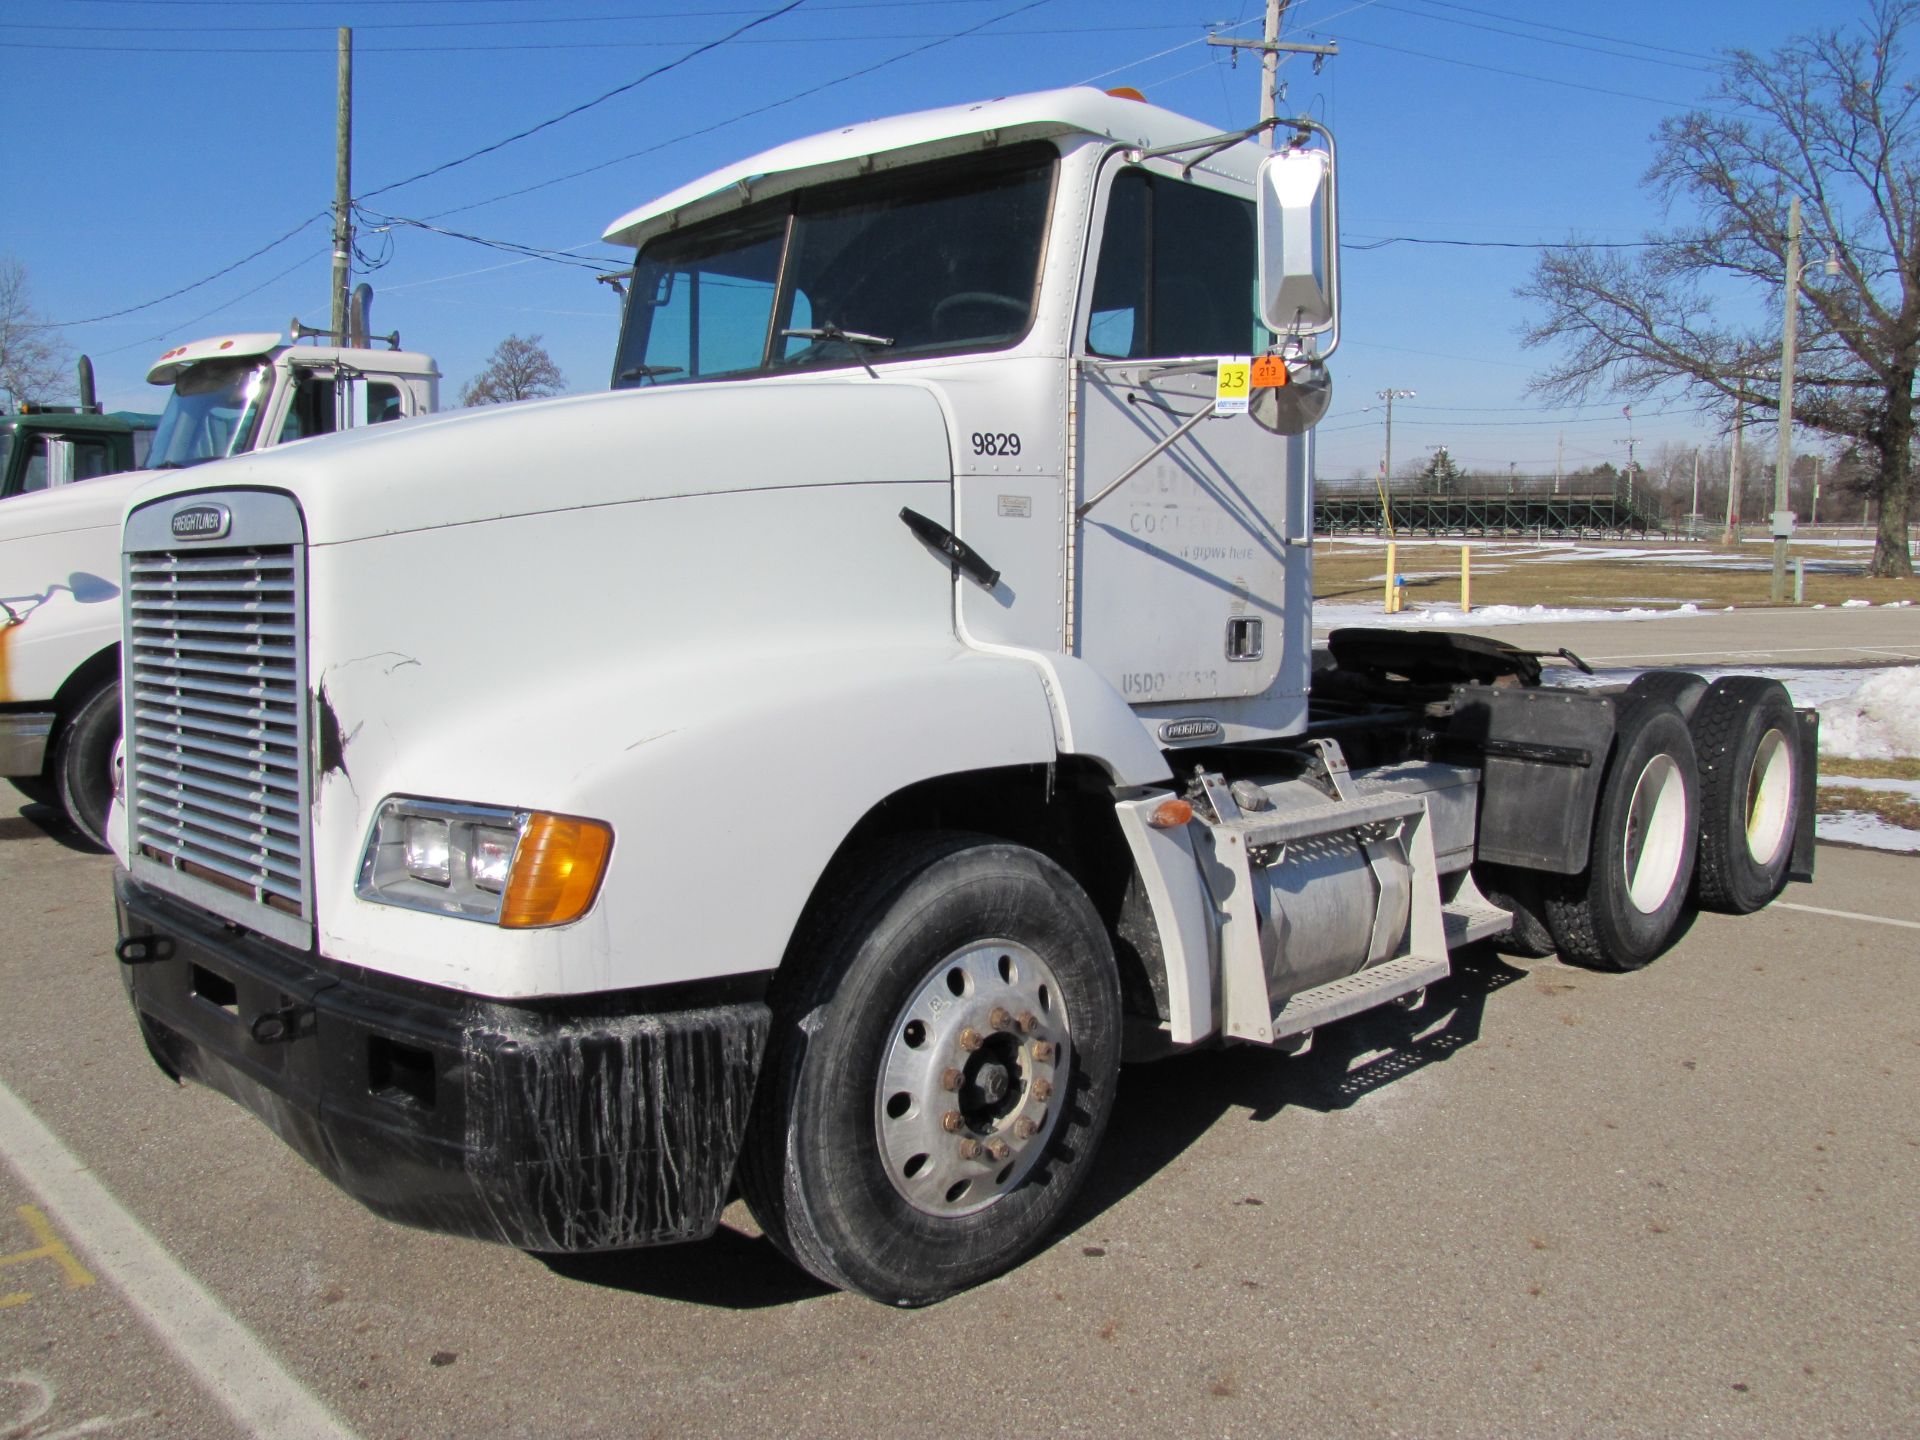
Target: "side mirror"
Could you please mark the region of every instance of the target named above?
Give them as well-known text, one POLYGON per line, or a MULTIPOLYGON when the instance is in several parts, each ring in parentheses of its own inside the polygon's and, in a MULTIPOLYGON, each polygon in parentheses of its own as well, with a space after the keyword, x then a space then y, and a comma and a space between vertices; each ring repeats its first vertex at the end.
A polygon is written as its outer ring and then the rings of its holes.
POLYGON ((1337 208, 1332 157, 1330 151, 1290 148, 1275 151, 1262 161, 1257 178, 1257 243, 1259 255, 1259 315, 1266 326, 1280 336, 1316 335, 1337 330, 1339 305, 1337 208))

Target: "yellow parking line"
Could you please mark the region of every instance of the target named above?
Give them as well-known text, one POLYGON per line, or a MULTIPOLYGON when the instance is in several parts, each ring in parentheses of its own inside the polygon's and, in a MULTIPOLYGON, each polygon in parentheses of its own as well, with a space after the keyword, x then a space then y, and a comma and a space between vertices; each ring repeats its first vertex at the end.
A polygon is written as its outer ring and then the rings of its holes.
MULTIPOLYGON (((43 1213, 34 1205, 19 1205, 16 1212, 39 1243, 36 1248, 0 1256, 0 1269, 37 1260, 52 1260, 62 1270, 68 1289, 87 1287, 95 1283, 95 1277, 81 1264, 55 1232, 43 1213)), ((0 1310, 26 1303, 33 1298, 33 1291, 18 1291, 0 1296, 0 1310)))

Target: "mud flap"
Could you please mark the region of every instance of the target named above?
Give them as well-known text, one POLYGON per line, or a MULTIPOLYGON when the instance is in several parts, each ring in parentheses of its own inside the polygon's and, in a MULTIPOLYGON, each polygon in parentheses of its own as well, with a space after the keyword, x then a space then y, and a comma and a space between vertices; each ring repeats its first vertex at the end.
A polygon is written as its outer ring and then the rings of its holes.
POLYGON ((1818 755, 1819 713, 1810 707, 1796 710, 1798 720, 1796 773, 1799 790, 1799 808, 1787 878, 1796 882, 1809 882, 1814 879, 1816 830, 1818 795, 1818 755))

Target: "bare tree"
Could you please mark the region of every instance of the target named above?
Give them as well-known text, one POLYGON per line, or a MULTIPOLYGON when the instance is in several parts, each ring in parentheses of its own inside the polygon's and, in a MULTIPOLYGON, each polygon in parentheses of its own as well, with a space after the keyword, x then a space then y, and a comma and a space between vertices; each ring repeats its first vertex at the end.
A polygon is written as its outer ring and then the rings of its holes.
POLYGON ((12 256, 0 257, 0 388, 8 391, 14 404, 29 400, 46 400, 71 381, 67 368, 70 353, 51 328, 30 306, 25 267, 12 256))
POLYGON ((1563 401, 1600 390, 1640 396, 1675 383, 1727 420, 1736 407, 1777 416, 1789 201, 1799 196, 1806 225, 1795 422, 1850 443, 1867 460, 1880 518, 1872 574, 1911 576, 1909 544, 1915 373, 1920 373, 1920 87, 1906 61, 1904 40, 1920 13, 1920 0, 1873 0, 1860 25, 1797 38, 1768 58, 1739 50, 1728 52, 1711 106, 1662 121, 1648 180, 1670 207, 1683 202, 1698 213, 1695 222, 1650 236, 1638 255, 1574 246, 1547 251, 1521 294, 1545 312, 1525 333, 1528 346, 1558 346, 1558 358, 1532 384, 1538 392, 1563 401), (1746 324, 1722 319, 1716 303, 1731 285, 1761 292, 1772 312, 1768 321, 1746 324))
POLYGON ((541 343, 542 337, 538 334, 523 338, 513 334, 499 344, 485 369, 464 387, 461 394, 462 404, 468 406, 496 404, 557 395, 565 390, 565 378, 541 343))

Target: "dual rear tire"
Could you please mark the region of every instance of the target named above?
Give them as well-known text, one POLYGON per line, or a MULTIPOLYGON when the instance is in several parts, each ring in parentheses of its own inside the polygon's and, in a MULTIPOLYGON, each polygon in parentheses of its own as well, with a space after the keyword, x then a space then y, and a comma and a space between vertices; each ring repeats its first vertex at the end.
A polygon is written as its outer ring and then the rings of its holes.
POLYGON ((1784 686, 1759 676, 1730 676, 1709 684, 1688 672, 1648 672, 1617 703, 1615 741, 1593 822, 1588 867, 1576 877, 1540 877, 1538 915, 1526 914, 1532 937, 1543 925, 1563 958, 1598 969, 1640 969, 1662 951, 1690 901, 1711 909, 1746 915, 1767 905, 1785 884, 1804 804, 1797 719, 1784 686))

